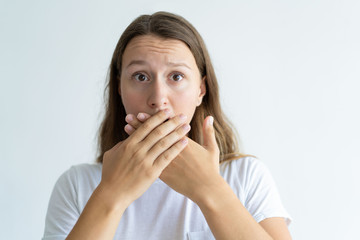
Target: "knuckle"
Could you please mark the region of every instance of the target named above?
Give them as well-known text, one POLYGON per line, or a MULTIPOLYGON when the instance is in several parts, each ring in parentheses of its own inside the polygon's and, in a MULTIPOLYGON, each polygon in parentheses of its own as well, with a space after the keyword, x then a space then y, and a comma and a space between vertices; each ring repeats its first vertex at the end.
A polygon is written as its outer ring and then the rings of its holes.
POLYGON ((128 141, 126 142, 122 145, 123 150, 125 151, 129 149, 130 147, 130 142, 128 141))
POLYGON ((168 151, 164 152, 162 159, 163 157, 163 161, 167 162, 171 161, 172 158, 170 153, 171 152, 168 151))
POLYGON ((146 178, 150 178, 150 179, 154 177, 154 172, 152 168, 147 168, 144 170, 144 174, 146 178))
POLYGON ((167 144, 166 140, 162 139, 162 140, 158 142, 158 147, 162 149, 163 149, 167 148, 167 144))
POLYGON ((145 156, 144 151, 143 153, 142 149, 140 149, 135 152, 133 154, 134 161, 140 161, 144 162, 145 156))
POLYGON ((135 119, 131 122, 131 124, 132 126, 136 128, 137 128, 141 126, 141 122, 135 119))
POLYGON ((159 136, 164 136, 165 134, 165 133, 164 129, 163 129, 159 127, 155 129, 154 132, 155 135, 161 137, 159 136))
POLYGON ((125 142, 124 142, 122 146, 121 145, 123 152, 134 152, 134 145, 131 141, 127 141, 125 142))
POLYGON ((144 122, 142 126, 145 131, 149 131, 153 129, 152 128, 151 122, 147 121, 145 123, 144 122))

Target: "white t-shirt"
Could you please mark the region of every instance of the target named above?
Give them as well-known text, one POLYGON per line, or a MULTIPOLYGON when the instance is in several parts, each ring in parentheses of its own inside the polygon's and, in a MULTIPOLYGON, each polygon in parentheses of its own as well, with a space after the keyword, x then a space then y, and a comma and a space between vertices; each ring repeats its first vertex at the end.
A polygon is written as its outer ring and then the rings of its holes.
MULTIPOLYGON (((124 213, 119 223, 114 239, 140 240, 145 239, 163 240, 202 239, 214 239, 206 221, 199 207, 189 199, 173 190, 158 178, 144 194, 130 205, 124 213)), ((59 178, 55 186, 50 200, 46 218, 45 229, 43 240, 56 240, 65 239, 75 224, 91 195, 101 180, 102 164, 83 164, 72 167, 59 178)), ((278 191, 271 175, 263 163, 254 157, 245 157, 237 160, 223 162, 220 166, 221 175, 227 182, 242 203, 254 218, 258 222, 271 217, 284 217, 287 224, 290 224, 291 218, 282 205, 278 191)))

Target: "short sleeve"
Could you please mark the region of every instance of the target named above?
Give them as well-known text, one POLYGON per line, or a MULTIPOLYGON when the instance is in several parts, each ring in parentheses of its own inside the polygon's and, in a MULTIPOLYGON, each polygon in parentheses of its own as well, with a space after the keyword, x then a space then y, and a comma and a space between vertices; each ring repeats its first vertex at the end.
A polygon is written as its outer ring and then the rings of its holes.
POLYGON ((45 224, 45 228, 43 240, 61 240, 66 238, 75 224, 80 215, 80 210, 78 209, 77 198, 77 178, 75 169, 72 167, 67 171, 60 176, 55 185, 52 193, 50 199, 47 212, 45 224))
POLYGON ((243 187, 245 198, 244 204, 246 208, 254 218, 258 222, 271 217, 283 217, 288 225, 290 224, 292 220, 290 216, 283 206, 279 193, 274 180, 271 174, 265 165, 259 160, 255 158, 247 158, 240 170, 240 178, 243 182, 243 187))

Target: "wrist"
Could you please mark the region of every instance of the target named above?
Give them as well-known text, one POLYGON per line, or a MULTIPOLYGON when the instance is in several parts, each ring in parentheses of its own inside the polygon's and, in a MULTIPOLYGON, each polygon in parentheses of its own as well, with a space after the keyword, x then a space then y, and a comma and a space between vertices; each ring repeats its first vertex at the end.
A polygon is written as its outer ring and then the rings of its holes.
POLYGON ((102 205, 105 211, 109 213, 122 214, 131 203, 132 202, 125 194, 120 197, 115 197, 113 191, 102 183, 100 183, 94 191, 92 196, 102 205))
POLYGON ((215 204, 217 204, 218 200, 224 199, 223 198, 233 194, 232 190, 225 180, 219 175, 217 177, 213 179, 213 181, 205 186, 205 185, 194 194, 191 199, 201 208, 210 208, 215 207, 215 204))

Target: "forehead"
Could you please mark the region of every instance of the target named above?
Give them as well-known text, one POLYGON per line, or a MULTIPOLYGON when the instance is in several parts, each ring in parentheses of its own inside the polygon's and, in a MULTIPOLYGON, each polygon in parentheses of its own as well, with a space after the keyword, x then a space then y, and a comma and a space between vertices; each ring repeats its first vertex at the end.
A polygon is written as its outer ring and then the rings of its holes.
POLYGON ((138 36, 132 39, 128 44, 125 49, 122 59, 125 66, 129 62, 135 60, 147 60, 151 61, 154 57, 158 59, 160 58, 165 61, 178 62, 178 61, 185 62, 192 65, 196 66, 196 62, 194 57, 188 46, 183 42, 179 40, 175 39, 167 38, 162 38, 157 36, 151 35, 145 35, 141 36, 138 36))

